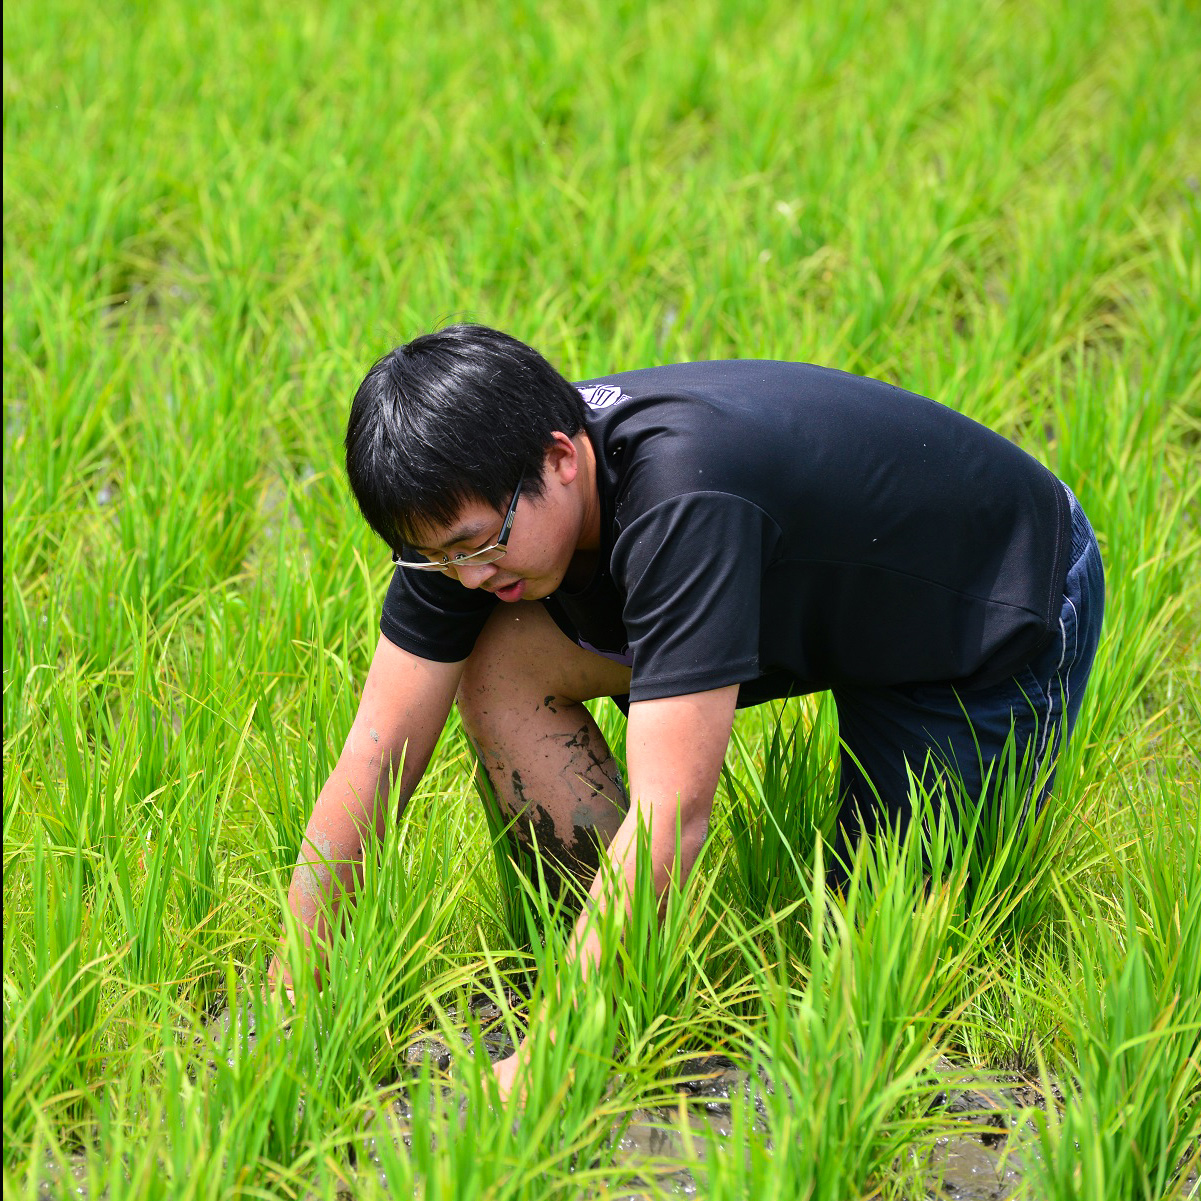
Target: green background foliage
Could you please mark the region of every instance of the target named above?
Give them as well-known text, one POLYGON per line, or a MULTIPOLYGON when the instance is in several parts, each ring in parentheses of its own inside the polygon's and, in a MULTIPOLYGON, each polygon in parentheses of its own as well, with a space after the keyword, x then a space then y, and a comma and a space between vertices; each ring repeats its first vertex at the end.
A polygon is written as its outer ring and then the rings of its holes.
POLYGON ((829 911, 772 830, 798 828, 796 807, 774 819, 772 801, 831 788, 831 714, 794 701, 779 720, 813 731, 799 774, 772 756, 772 724, 747 716, 692 901, 667 915, 693 959, 608 978, 573 984, 576 1091, 556 1094, 570 1063, 548 1043, 533 1090, 548 1114, 521 1139, 483 1104, 487 1076, 465 1059, 458 1078, 477 1116, 470 1150, 432 1109, 433 1150, 412 1161, 377 1140, 402 1193, 511 1196, 632 1187, 609 1132, 663 1095, 686 1050, 718 1047, 790 1084, 741 1121, 748 1159, 700 1150, 691 1163, 712 1196, 766 1194, 803 1175, 817 1197, 909 1188, 907 1172, 942 1129, 918 1099, 940 1052, 969 1072, 1011 1067, 1058 1080, 1067 1105, 1041 1113, 1037 1188, 1050 1197, 1172 1196, 1198 1146, 1198 825, 1201 356, 1201 18, 1185 0, 778 3, 382 4, 46 3, 4 8, 4 1183, 31 1196, 74 1166, 97 1193, 202 1197, 335 1190, 408 1042, 435 1002, 450 1031, 455 989, 494 990, 522 959, 455 721, 389 850, 335 995, 301 997, 301 1019, 258 1013, 293 1034, 241 1048, 209 1020, 262 966, 309 808, 344 738, 374 643, 388 557, 355 514, 339 464, 351 393, 375 355, 447 319, 480 319, 531 341, 572 378, 687 358, 770 357, 814 361, 891 380, 992 424, 1056 470, 1080 496, 1099 534, 1109 579, 1105 636, 1077 737, 1060 768, 1055 815, 1009 859, 997 892, 950 877, 947 895, 923 893, 911 847, 884 848, 875 888, 829 911), (891 940, 931 968, 902 989, 869 950, 891 940), (842 1128, 815 1106, 837 1095, 863 1120, 842 1128))

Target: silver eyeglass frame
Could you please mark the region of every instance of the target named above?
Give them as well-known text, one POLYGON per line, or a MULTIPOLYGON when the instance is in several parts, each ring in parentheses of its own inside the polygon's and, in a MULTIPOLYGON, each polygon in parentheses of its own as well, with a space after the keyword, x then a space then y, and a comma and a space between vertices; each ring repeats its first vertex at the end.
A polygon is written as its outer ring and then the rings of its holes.
POLYGON ((426 560, 414 561, 402 559, 398 551, 393 550, 391 561, 394 566, 417 571, 436 571, 445 572, 461 566, 483 566, 498 561, 507 551, 507 545, 524 481, 523 471, 516 486, 497 539, 494 543, 477 551, 453 556, 443 556, 442 560, 426 560))

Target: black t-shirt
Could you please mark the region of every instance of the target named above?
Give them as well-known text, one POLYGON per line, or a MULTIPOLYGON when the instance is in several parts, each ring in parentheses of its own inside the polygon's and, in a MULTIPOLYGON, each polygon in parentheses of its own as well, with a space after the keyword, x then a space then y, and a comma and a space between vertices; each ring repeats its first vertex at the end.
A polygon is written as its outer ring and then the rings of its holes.
MULTIPOLYGON (((847 685, 953 682, 967 690, 996 683, 1028 662, 1049 639, 1067 572, 1069 513, 1066 491, 1053 475, 1010 441, 943 405, 884 383, 817 366, 769 361, 727 361, 672 365, 618 374, 578 385, 587 403, 587 430, 596 452, 602 543, 595 577, 579 591, 559 590, 544 602, 560 627, 582 644, 632 663, 631 701, 678 695, 783 675, 797 692, 847 685)), ((425 658, 455 662, 468 656, 496 598, 437 573, 396 570, 385 601, 380 629, 394 643, 425 658)))

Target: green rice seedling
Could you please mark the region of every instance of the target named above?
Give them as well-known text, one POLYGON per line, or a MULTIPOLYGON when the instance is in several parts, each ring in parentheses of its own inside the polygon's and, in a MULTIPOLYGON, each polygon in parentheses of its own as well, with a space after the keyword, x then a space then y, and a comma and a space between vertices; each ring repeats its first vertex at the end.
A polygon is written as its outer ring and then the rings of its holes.
POLYGON ((303 1196, 319 1165, 333 1164, 337 1176, 342 1140, 325 1133, 342 1125, 352 1129, 361 1107, 358 1102, 341 1104, 341 1123, 330 1122, 335 1101, 322 1091, 318 1064, 323 1053, 322 1030, 303 1013, 284 1009, 264 991, 262 974, 248 971, 240 981, 232 961, 227 961, 226 987, 232 1002, 222 1022, 203 1025, 190 1010, 180 1008, 168 989, 159 991, 147 1006, 147 1043, 134 1059, 127 1080, 143 1070, 155 1113, 137 1116, 132 1129, 151 1128, 152 1142, 132 1152, 130 1166, 136 1170, 149 1155, 167 1180, 166 1196, 219 1198, 244 1195, 303 1196))
POLYGON ((134 636, 128 624, 129 612, 120 600, 126 592, 131 570, 129 556, 118 555, 108 544, 96 554, 97 563, 77 544, 65 552, 59 568, 63 576, 62 595, 47 601, 44 613, 47 619, 57 614, 63 631, 60 663, 74 663, 80 675, 76 688, 81 706, 90 719, 102 701, 103 683, 117 672, 129 670, 133 657, 134 636))
POLYGON ((113 911, 119 919, 124 943, 122 967, 131 986, 154 985, 176 978, 180 964, 180 948, 166 922, 169 901, 174 888, 179 846, 171 826, 175 813, 163 812, 156 835, 139 835, 137 857, 132 859, 128 843, 122 839, 105 857, 104 881, 113 911))
MULTIPOLYGON (((1156 348, 1157 353, 1149 358, 1142 383, 1148 397, 1174 398, 1166 416, 1187 428, 1196 409, 1201 382, 1201 354, 1195 338, 1196 303, 1199 263, 1195 253, 1196 207, 1187 203, 1180 205, 1167 204, 1161 219, 1152 226, 1153 240, 1148 257, 1149 288, 1142 290, 1134 277, 1126 281, 1121 299, 1129 311, 1130 333, 1156 348)), ((1166 451, 1177 466, 1187 466, 1188 452, 1174 430, 1168 430, 1166 451)))
MULTIPOLYGON (((1061 1117, 1052 1106, 1038 1116, 1039 1156, 1034 1158, 1031 1187, 1036 1196, 1054 1198, 1098 1198, 1118 1195, 1161 1198, 1184 1197, 1189 1176, 1199 1165, 1197 1109, 1198 1072, 1196 1050, 1201 1031, 1197 1006, 1177 997, 1162 1006, 1149 987, 1138 959, 1145 951, 1137 942, 1125 958, 1110 948, 1103 963, 1088 966, 1116 972, 1109 988, 1073 975, 1073 985, 1105 992, 1105 1006, 1121 1007, 1122 1017, 1110 1008, 1103 1017, 1094 1011, 1075 1017, 1078 1062, 1065 1064, 1064 1070, 1073 1075, 1061 1117)), ((1052 1089, 1050 1075, 1045 1073, 1044 1090, 1052 1089)))
MULTIPOLYGON (((618 1138, 631 1103, 610 1092, 618 1028, 611 999, 617 971, 618 913, 610 906, 600 926, 602 959, 586 971, 566 953, 569 924, 563 920, 564 897, 552 900, 542 882, 527 882, 532 925, 531 942, 536 984, 528 1006, 533 1019, 525 1033, 522 1064, 509 1100, 500 1102, 477 1020, 467 1023, 472 1045, 466 1047, 458 1034, 458 1025, 441 1006, 435 1007, 454 1060, 450 1099, 441 1101, 432 1087, 428 1059, 417 1087, 411 1091, 409 1127, 413 1156, 411 1176, 424 1195, 526 1197, 575 1195, 590 1185, 622 1176, 613 1168, 610 1147, 618 1138)), ((491 959, 489 971, 514 1042, 521 1034, 505 1003, 499 965, 491 959)))
POLYGON ((605 1095, 610 1063, 595 1053, 608 1023, 599 989, 593 989, 587 1002, 576 996, 576 1020, 563 1025, 555 1014, 556 1039, 565 1049, 556 1052, 547 1045, 544 1031, 531 1030, 525 1102, 501 1104, 495 1100, 486 1051, 477 1038, 470 1054, 456 1038, 451 1050, 455 1058, 450 1080, 435 1080, 428 1058, 407 1092, 408 1115, 404 1132, 408 1150, 397 1147, 395 1122, 375 1135, 380 1164, 391 1188, 394 1181, 422 1196, 521 1198, 578 1196, 584 1191, 607 1195, 607 1190, 633 1174, 614 1165, 610 1149, 625 1122, 620 1102, 605 1095))
POLYGON ((37 731, 42 728, 41 715, 50 708, 50 695, 57 683, 58 675, 66 666, 68 648, 57 595, 53 594, 42 604, 32 588, 24 589, 13 571, 6 549, 3 593, 8 619, 3 644, 4 708, 8 741, 15 746, 27 742, 36 735, 32 724, 37 721, 37 731))
POLYGON ((310 958, 315 952, 303 949, 291 918, 285 921, 287 957, 296 991, 297 1021, 311 1036, 320 1031, 320 1054, 310 1077, 317 1100, 311 1102, 336 1121, 337 1110, 402 1071, 404 1051, 420 1023, 429 995, 452 985, 458 974, 445 956, 464 881, 453 869, 457 852, 456 830, 452 823, 431 820, 425 808, 412 801, 399 821, 387 823, 383 839, 365 856, 352 913, 328 916, 331 932, 318 987, 310 958))
POLYGON ((240 569, 252 532, 250 499, 223 494, 213 477, 215 468, 223 463, 222 457, 212 455, 206 442, 199 442, 186 450, 164 437, 161 445, 150 450, 150 468, 131 459, 124 464, 125 477, 117 507, 121 543, 131 554, 130 594, 158 615, 168 612, 174 603, 186 599, 197 587, 221 580, 240 569), (203 527, 211 532, 202 543, 178 537, 179 531, 203 527))
POLYGON ((152 1023, 157 1018, 166 1020, 158 1029, 178 1029, 159 993, 141 1017, 125 1023, 119 1052, 109 1058, 102 1085, 88 1092, 86 1117, 74 1137, 33 1144, 23 1165, 27 1197, 103 1196, 129 1198, 133 1201, 154 1201, 173 1196, 206 1197, 215 1194, 202 1186, 208 1175, 207 1155, 193 1153, 191 1171, 173 1180, 169 1169, 172 1127, 164 1121, 163 1098, 156 1093, 166 1075, 152 1023))
POLYGON ((610 905, 629 908, 618 950, 611 989, 623 1039, 623 1062, 636 1066, 643 1060, 661 1060, 699 1050, 711 1051, 717 1034, 711 1016, 722 1010, 728 985, 715 972, 721 970, 719 902, 715 894, 718 877, 707 869, 708 848, 703 848, 687 881, 682 886, 674 876, 663 897, 657 896, 650 853, 650 827, 640 821, 637 842, 634 888, 626 900, 624 882, 608 879, 610 905))
POLYGON ((933 869, 965 874, 960 892, 966 930, 970 915, 976 919, 978 933, 1010 942, 1039 934, 1058 913, 1058 888, 1084 873, 1099 857, 1090 836, 1087 818, 1078 812, 1069 783, 1038 803, 1056 764, 1051 759, 1038 760, 1032 743, 1019 755, 1012 728, 997 758, 983 774, 980 793, 969 794, 957 772, 943 772, 929 790, 911 775, 911 788, 926 843, 926 859, 933 869))
POLYGON ((1059 947, 1047 942, 1035 949, 1028 939, 1016 949, 1000 946, 981 947, 977 974, 979 988, 969 999, 955 1037, 971 1064, 986 1070, 1037 1080, 1040 1054, 1046 1056, 1061 1027, 1061 1015, 1051 982, 1063 972, 1059 947))
MULTIPOLYGON (((1201 747, 1182 729, 1180 754, 1172 760, 1165 756, 1148 785, 1148 805, 1141 809, 1127 794, 1135 834, 1132 857, 1125 874, 1139 917, 1139 925, 1155 979, 1184 998, 1201 993, 1201 954, 1191 955, 1193 947, 1201 952, 1201 846, 1201 810, 1182 784, 1189 763, 1201 762, 1201 747)), ((1192 688, 1188 697, 1194 718, 1201 718, 1201 696, 1192 688)))
POLYGON ((19 852, 15 837, 18 826, 18 817, 22 818, 20 825, 24 826, 28 824, 17 799, 21 794, 28 795, 27 771, 21 757, 15 754, 4 756, 3 771, 3 783, 4 795, 9 798, 9 803, 3 806, 2 820, 2 840, 5 868, 11 856, 15 859, 19 852))
POLYGON ((436 1076, 428 1059, 422 1061, 419 1075, 406 1086, 404 1115, 379 1109, 359 1142, 365 1149, 357 1154, 355 1193, 370 1199, 404 1195, 471 1201, 477 1197, 505 1201, 623 1195, 632 1185, 633 1169, 613 1163, 607 1148, 606 1120, 615 1122, 611 1105, 589 1115, 582 1129, 571 1096, 576 1086, 574 1079, 565 1080, 557 1109, 540 1110, 528 1103, 518 1117, 507 1107, 491 1107, 483 1073, 489 1072, 482 1045, 476 1043, 474 1059, 463 1059, 450 1080, 436 1076))
MULTIPOLYGON (((356 943, 343 982, 353 1021, 331 1036, 342 1075, 320 1061, 324 1001, 305 992, 297 1014, 264 1010, 255 1041, 204 1029, 199 1001, 230 990, 215 974, 236 964, 244 995, 274 930, 309 808, 342 741, 375 639, 388 556, 355 515, 338 464, 347 401, 367 360, 446 318, 471 317, 526 337, 574 379, 668 361, 757 356, 809 360, 894 381, 985 421, 1044 461, 1075 489, 1099 534, 1107 571, 1108 612, 1096 668, 1041 829, 1004 808, 938 833, 952 862, 938 880, 890 845, 879 851, 854 903, 812 914, 808 818, 781 800, 807 737, 833 782, 833 713, 781 726, 780 787, 767 783, 774 728, 743 712, 708 861, 680 897, 713 902, 694 918, 669 897, 663 945, 619 941, 593 983, 570 987, 576 1058, 547 1045, 529 1119, 473 1105, 464 1138, 457 1105, 491 1086, 482 1054, 455 1053, 450 1107, 420 1169, 389 1168, 399 1190, 492 1195, 667 1192, 664 1179, 632 1180, 607 1136, 633 1106, 660 1103, 681 1071, 682 1037, 716 1041, 765 1073, 758 1095, 735 1101, 735 1143, 710 1142, 712 1191, 827 1189, 925 1192, 893 1165, 930 1130, 908 1122, 925 1086, 877 1097, 887 1062, 908 1073, 942 1040, 993 1067, 1041 1053, 1071 1102, 1045 1146, 1049 1174, 1079 1194, 1144 1185, 1114 1115, 1124 1113, 1151 1182, 1197 1108, 1155 1127, 1150 1095, 1180 1098, 1193 892, 1187 858, 1197 834, 1165 814, 1195 811, 1198 717, 1188 707, 1198 613, 1196 434, 1201 381, 1196 176, 1201 33, 1194 5, 1142 0, 1100 5, 797 4, 542 8, 503 3, 452 24, 416 7, 400 25, 381 6, 301 2, 287 17, 170 0, 152 11, 53 0, 5 9, 4 427, 5 1185, 31 1197, 74 1187, 39 1175, 44 1156, 84 1168, 89 1196, 336 1195, 375 1092, 402 1074, 406 1037, 466 979, 533 988, 562 942, 534 865, 496 890, 510 854, 469 794, 466 747, 452 730, 423 782, 401 860, 385 859, 363 913, 374 960, 356 943), (396 883, 410 867, 431 897, 454 902, 428 952, 388 929, 413 917, 396 883), (128 923, 162 903, 156 983, 136 976, 128 923), (177 857, 165 903, 148 878, 161 842, 177 857), (684 937, 704 944, 699 990, 681 976, 684 937), (578 1101, 558 1092, 573 1066, 584 1075, 578 1101), (823 940, 816 986, 807 968, 815 928, 823 940), (114 877, 124 848, 129 905, 114 877)), ((593 707, 620 762, 624 720, 603 701, 593 707)), ((439 1028, 457 1049, 462 1009, 439 1028)), ((355 1190, 387 1194, 363 1169, 355 1190)))
POLYGON ((835 944, 848 1001, 868 1063, 876 1063, 886 1078, 920 1072, 944 1044, 972 987, 968 976, 973 958, 995 931, 994 915, 986 909, 974 910, 965 905, 966 865, 961 864, 941 880, 927 880, 924 838, 915 822, 902 835, 890 827, 856 847, 846 889, 836 908, 835 932, 844 921, 848 931, 835 944))
POLYGON ((267 999, 258 973, 248 976, 246 990, 239 990, 233 964, 228 965, 229 1023, 217 1034, 191 1026, 191 1047, 185 1048, 176 1042, 176 1021, 160 1019, 164 1117, 169 1136, 165 1152, 177 1192, 184 1192, 191 1184, 199 1195, 216 1196, 269 1190, 305 1162, 312 1145, 319 1140, 320 1117, 329 1111, 316 1079, 321 1031, 300 1012, 284 1019, 278 1004, 267 999))
POLYGON ((451 1091, 448 1100, 428 1056, 422 1059, 417 1077, 408 1083, 404 1107, 413 1115, 407 1122, 391 1108, 392 1095, 385 1095, 369 1114, 361 1136, 354 1144, 356 1195, 372 1198, 397 1195, 435 1197, 473 1197, 480 1193, 482 1168, 475 1155, 455 1154, 460 1145, 470 1142, 474 1151, 474 1140, 467 1139, 459 1119, 460 1102, 457 1092, 451 1091))
POLYGON ((280 731, 270 716, 270 707, 267 695, 260 685, 256 699, 256 711, 266 716, 256 725, 261 737, 250 748, 260 786, 266 797, 264 801, 256 800, 263 868, 285 878, 295 865, 303 841, 306 818, 302 797, 318 795, 301 790, 312 783, 315 772, 307 765, 310 756, 297 754, 296 772, 303 784, 298 786, 292 773, 291 731, 280 731))
POLYGON ((233 919, 235 908, 231 885, 233 874, 229 857, 217 848, 216 789, 207 786, 196 796, 194 817, 179 813, 175 833, 180 852, 175 898, 181 954, 180 976, 181 984, 192 1004, 200 1011, 212 1010, 222 994, 220 964, 245 934, 233 919))
POLYGON ((7 360, 21 367, 23 400, 21 433, 13 447, 24 461, 24 475, 33 482, 39 495, 39 511, 67 510, 78 484, 80 471, 96 459, 110 441, 114 407, 120 412, 122 392, 128 385, 130 368, 137 358, 137 349, 128 345, 122 353, 100 346, 81 332, 88 325, 83 305, 62 285, 61 272, 31 273, 23 279, 22 317, 29 321, 29 341, 17 344, 6 341, 7 360))
POLYGON ((183 646, 181 675, 190 682, 187 690, 173 688, 169 677, 162 683, 163 693, 180 713, 178 731, 172 734, 168 758, 159 781, 158 802, 163 806, 159 819, 147 825, 146 836, 171 838, 178 848, 173 884, 171 922, 177 928, 181 954, 193 1000, 204 1007, 217 996, 230 931, 223 920, 229 912, 231 885, 236 872, 234 853, 225 835, 239 781, 247 772, 246 751, 254 715, 252 705, 243 720, 241 713, 248 700, 222 681, 213 638, 206 628, 204 641, 197 654, 183 646))
POLYGON ((79 731, 85 728, 78 693, 73 691, 69 701, 61 692, 54 697, 54 709, 61 741, 65 779, 60 783, 52 761, 44 760, 42 765, 43 795, 50 808, 42 810, 40 817, 52 838, 65 845, 76 843, 87 850, 82 862, 86 889, 96 880, 102 855, 114 851, 125 835, 125 797, 120 781, 128 747, 116 749, 116 763, 104 764, 100 750, 79 744, 79 731))
POLYGON ((1065 773, 1090 779, 1104 767, 1104 760, 1088 751, 1090 746, 1113 744, 1136 709, 1154 673, 1170 654, 1171 642, 1164 636, 1190 592, 1187 564, 1195 560, 1201 541, 1187 515, 1194 508, 1201 483, 1186 467, 1177 469, 1168 460, 1165 443, 1170 423, 1171 402, 1133 391, 1124 368, 1114 363, 1102 371, 1085 371, 1079 356, 1070 388, 1058 382, 1057 394, 1072 397, 1070 410, 1062 400, 1055 419, 1060 432, 1057 469, 1074 487, 1094 521, 1102 548, 1107 580, 1106 620, 1092 684, 1085 695, 1075 739, 1065 754, 1065 773), (1121 686, 1106 686, 1106 681, 1121 681, 1121 686))
MULTIPOLYGON (((809 884, 809 967, 796 979, 778 919, 770 925, 771 954, 744 939, 747 963, 763 1001, 763 1025, 745 1032, 753 1079, 765 1081, 753 1102, 765 1127, 763 1137, 749 1136, 747 1152, 719 1150, 711 1133, 705 1165, 697 1164, 706 1197, 795 1196, 834 1198, 866 1195, 893 1175, 895 1161, 929 1135, 913 1117, 934 1088, 927 1076, 951 1022, 948 1010, 959 994, 954 957, 946 954, 953 900, 943 888, 926 897, 920 885, 921 843, 912 830, 903 840, 895 832, 857 850, 845 903, 827 895, 820 849, 809 884)), ((739 1119, 745 1132, 751 1116, 745 1108, 739 1119)))
POLYGON ((30 941, 5 940, 3 1130, 7 1146, 29 1146, 35 1127, 69 1125, 81 1119, 86 1092, 92 1087, 101 1044, 100 1035, 107 1018, 101 1007, 106 965, 112 956, 104 942, 105 895, 89 887, 91 850, 81 839, 61 853, 47 846, 41 827, 34 828, 30 883, 33 905, 30 941))
POLYGON ((256 800, 257 811, 271 834, 266 840, 267 860, 264 866, 279 873, 290 873, 299 853, 309 809, 337 758, 337 747, 353 720, 354 694, 346 661, 326 644, 324 632, 318 622, 316 643, 293 646, 293 662, 300 658, 302 687, 296 716, 291 722, 273 718, 269 694, 259 681, 255 685, 255 708, 263 713, 255 728, 262 738, 252 746, 258 779, 265 779, 266 801, 256 800))
MULTIPOLYGON (((765 1101, 777 1087, 774 1083, 759 1090, 736 1091, 731 1094, 728 1142, 710 1131, 704 1132, 703 1143, 688 1129, 683 1142, 688 1164, 698 1182, 698 1194, 719 1201, 752 1195, 768 1201, 782 1201, 794 1197, 819 1195, 812 1184, 813 1170, 818 1167, 815 1154, 810 1170, 800 1179, 790 1178, 786 1165, 777 1161, 777 1148, 785 1152, 800 1135, 791 1115, 786 1109, 777 1117, 774 1110, 768 1110, 765 1101), (760 1114, 757 1104, 764 1107, 767 1118, 760 1114), (752 1194, 742 1190, 749 1188, 763 1190, 752 1194), (796 1190, 810 1188, 809 1194, 796 1190)), ((756 1061, 752 1079, 763 1079, 765 1064, 756 1061)), ((685 1123, 680 1121, 680 1130, 686 1131, 685 1123)))
POLYGON ((109 711, 102 722, 106 741, 117 763, 108 770, 120 770, 127 810, 128 823, 143 836, 148 836, 159 821, 154 805, 174 775, 179 737, 172 727, 172 717, 168 710, 168 694, 161 662, 155 662, 151 649, 155 639, 144 614, 135 624, 144 652, 135 669, 130 688, 121 692, 121 711, 115 714, 109 711))
POLYGON ((806 894, 805 880, 819 842, 832 836, 837 815, 837 727, 832 700, 826 694, 811 713, 786 705, 770 716, 766 707, 760 709, 762 768, 747 737, 736 729, 731 737, 740 770, 722 769, 727 803, 725 815, 732 848, 729 864, 740 903, 753 913, 765 913, 788 906, 806 894), (786 717, 796 719, 786 731, 786 717))
MULTIPOLYGON (((1138 1197, 1183 1198, 1201 1161, 1201 903, 1201 841, 1196 814, 1188 814, 1179 791, 1164 785, 1156 827, 1141 834, 1134 859, 1141 871, 1125 878, 1121 928, 1113 931, 1095 900, 1072 923, 1073 963, 1063 1002, 1072 1047, 1059 1072, 1066 1096, 1062 1117, 1051 1106, 1038 1116, 1038 1156, 1031 1165, 1031 1189, 1048 1198, 1138 1197), (1172 863, 1171 877, 1158 863, 1172 863)), ((1050 1092, 1049 1073, 1044 1069, 1044 1090, 1050 1092)))
POLYGON ((191 981, 194 994, 202 1007, 214 996, 219 983, 217 971, 218 954, 227 935, 221 923, 228 903, 230 868, 227 858, 218 851, 222 810, 218 805, 220 780, 202 780, 195 789, 184 788, 176 811, 174 835, 179 851, 176 897, 182 935, 192 956, 202 964, 199 977, 191 981))

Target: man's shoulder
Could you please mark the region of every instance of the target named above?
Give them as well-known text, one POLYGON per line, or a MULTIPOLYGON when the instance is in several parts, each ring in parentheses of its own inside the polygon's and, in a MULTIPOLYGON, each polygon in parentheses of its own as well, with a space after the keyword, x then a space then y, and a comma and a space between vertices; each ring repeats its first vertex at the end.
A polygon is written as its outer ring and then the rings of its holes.
POLYGON ((730 495, 770 508, 772 488, 768 482, 779 477, 779 441, 805 388, 796 381, 779 377, 805 365, 752 360, 717 360, 664 365, 598 377, 576 384, 587 405, 586 425, 595 446, 606 508, 622 529, 662 503, 692 496, 730 495))
POLYGON ((761 359, 727 359, 675 363, 623 371, 580 381, 576 384, 594 421, 630 423, 634 429, 641 417, 654 426, 677 424, 686 430, 696 422, 732 420, 750 433, 757 424, 782 432, 800 422, 805 425, 850 422, 861 426, 865 415, 882 417, 913 405, 937 408, 928 399, 883 381, 812 363, 761 359))

